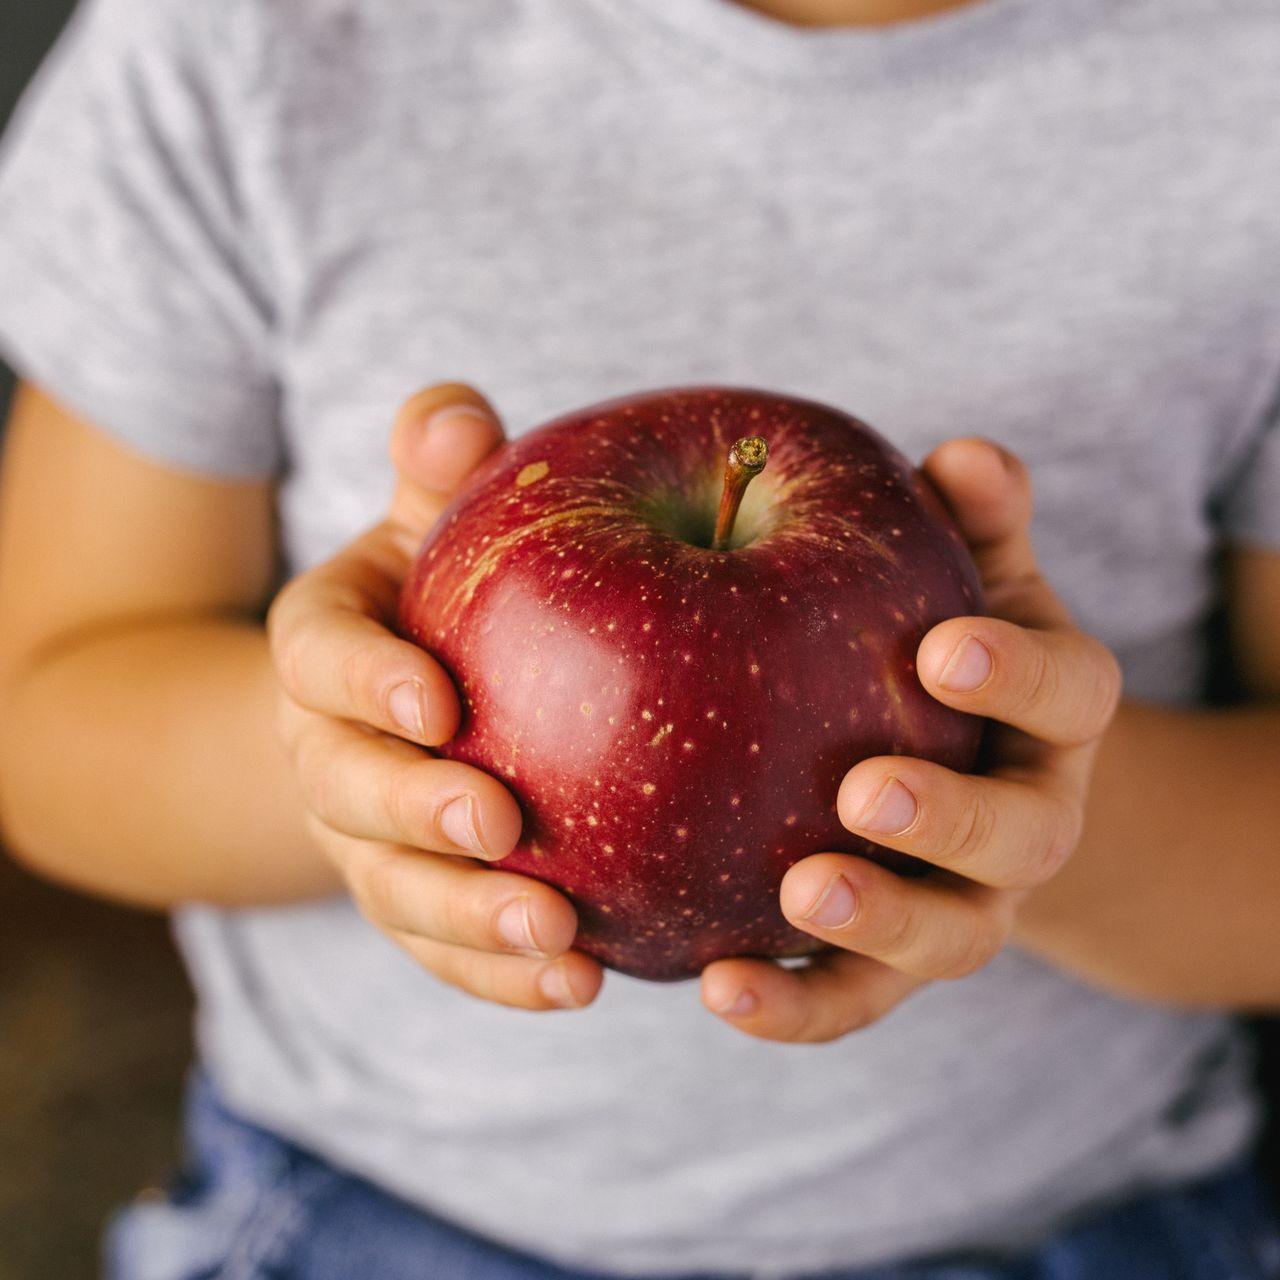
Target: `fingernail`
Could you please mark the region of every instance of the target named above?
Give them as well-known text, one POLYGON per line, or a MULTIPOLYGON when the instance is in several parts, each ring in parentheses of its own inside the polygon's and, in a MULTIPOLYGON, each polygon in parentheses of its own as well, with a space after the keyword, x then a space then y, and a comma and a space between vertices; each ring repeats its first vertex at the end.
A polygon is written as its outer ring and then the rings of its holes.
POLYGON ((884 783, 855 823, 858 830, 885 835, 902 833, 913 824, 918 811, 918 805, 913 793, 895 778, 890 777, 884 783))
POLYGON ((497 916, 496 925, 499 935, 506 944, 518 950, 541 953, 532 931, 528 897, 523 896, 513 900, 504 907, 497 916))
POLYGON ((544 997, 560 1007, 575 1007, 580 1003, 572 992, 564 966, 558 963, 542 970, 537 979, 538 987, 544 997))
POLYGON ((492 415, 473 405, 452 405, 441 409, 427 418, 424 425, 424 443, 434 448, 436 440, 443 439, 447 442, 459 428, 471 429, 476 423, 489 428, 495 426, 495 420, 492 415))
POLYGON ((715 1007, 713 1011, 722 1016, 739 1017, 747 1015, 754 1011, 758 1005, 758 999, 753 992, 748 989, 742 989, 715 1007))
POLYGON ((857 902, 852 888, 842 874, 833 876, 802 918, 807 922, 829 929, 845 926, 851 922, 856 912, 857 902))
POLYGON ((457 798, 447 804, 441 813, 439 821, 441 829, 448 839, 457 846, 475 853, 487 853, 478 828, 475 798, 469 794, 457 798))
POLYGON ((951 655, 938 678, 939 686, 952 692, 969 692, 977 690, 990 678, 993 668, 993 659, 988 647, 972 635, 966 635, 957 646, 951 655))
POLYGON ((418 739, 425 738, 424 707, 424 691, 419 681, 410 680, 397 685, 391 691, 388 701, 389 709, 394 720, 405 732, 418 739))

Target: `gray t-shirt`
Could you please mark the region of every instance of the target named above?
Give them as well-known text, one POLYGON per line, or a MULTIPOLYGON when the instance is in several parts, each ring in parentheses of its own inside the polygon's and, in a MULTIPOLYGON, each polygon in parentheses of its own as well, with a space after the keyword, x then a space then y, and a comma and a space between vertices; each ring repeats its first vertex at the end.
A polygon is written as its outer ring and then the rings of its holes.
MULTIPOLYGON (((0 334, 14 364, 131 447, 179 467, 228 476, 279 475, 283 538, 291 567, 317 562, 378 516, 389 495, 388 422, 401 397, 424 382, 465 377, 490 393, 516 433, 566 408, 648 386, 704 382, 761 385, 824 399, 864 416, 915 457, 955 433, 985 432, 1026 457, 1039 492, 1035 534, 1047 570, 1085 625, 1121 655, 1131 695, 1181 705, 1198 698, 1216 549, 1231 538, 1280 547, 1280 34, 1275 0, 988 0, 892 30, 799 31, 714 0, 94 0, 82 13, 15 120, 0 179, 0 334)), ((283 909, 182 912, 179 933, 200 994, 200 1051, 233 1106, 405 1198, 515 1246, 617 1272, 713 1269, 770 1277, 963 1246, 1021 1246, 1108 1198, 1213 1170, 1243 1150, 1257 1122, 1242 1038, 1228 1019, 1107 996, 1012 948, 973 978, 930 986, 874 1027, 827 1046, 793 1047, 749 1040, 701 1010, 695 984, 649 985, 612 974, 589 1011, 542 1016, 484 1004, 437 982, 338 899, 283 909)))

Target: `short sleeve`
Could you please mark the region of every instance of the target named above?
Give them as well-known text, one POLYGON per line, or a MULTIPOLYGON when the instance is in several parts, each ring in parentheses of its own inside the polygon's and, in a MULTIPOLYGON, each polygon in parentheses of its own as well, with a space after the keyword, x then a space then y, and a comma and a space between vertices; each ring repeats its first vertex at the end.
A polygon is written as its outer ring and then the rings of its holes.
POLYGON ((1220 498, 1218 517, 1219 527, 1226 540, 1233 543, 1280 549, 1280 396, 1277 397, 1271 412, 1233 473, 1220 498))
POLYGON ((16 371, 133 449, 175 467, 231 477, 270 475, 280 467, 278 392, 273 366, 271 289, 246 211, 244 165, 235 151, 247 128, 234 92, 235 49, 229 24, 209 19, 225 0, 86 0, 23 98, 0 150, 0 352, 16 371))

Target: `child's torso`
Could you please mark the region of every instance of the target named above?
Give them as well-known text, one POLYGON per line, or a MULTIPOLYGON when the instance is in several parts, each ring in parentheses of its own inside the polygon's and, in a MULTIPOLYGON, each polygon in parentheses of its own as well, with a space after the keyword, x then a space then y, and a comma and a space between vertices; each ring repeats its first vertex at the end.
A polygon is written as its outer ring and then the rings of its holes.
MULTIPOLYGON (((1083 622, 1121 655, 1130 694, 1171 702, 1193 701, 1201 687, 1202 623, 1213 596, 1211 502, 1243 460, 1274 382, 1280 343, 1280 231, 1260 173, 1280 171, 1274 19, 1243 3, 1236 19, 1195 20, 1190 4, 988 1, 908 32, 835 34, 812 44, 708 0, 428 3, 328 2, 312 7, 253 5, 264 30, 254 126, 242 140, 245 200, 261 217, 259 252, 275 287, 289 472, 281 494, 290 563, 315 562, 378 516, 390 488, 384 445, 395 404, 419 384, 458 378, 480 386, 519 432, 562 410, 643 387, 706 382, 767 386, 833 402, 863 416, 913 457, 955 434, 990 435, 1028 460, 1037 490, 1036 541, 1047 572, 1083 622)), ((965 1244, 1014 1244, 1114 1190, 1213 1167, 1241 1147, 1253 1121, 1238 1043, 1222 1021, 1112 1001, 1011 952, 972 980, 929 988, 877 1027, 821 1049, 760 1045, 713 1022, 690 986, 650 987, 612 975, 596 1008, 547 1018, 488 1007, 439 986, 341 903, 235 916, 191 913, 182 933, 205 998, 204 1048, 232 1102, 409 1197, 512 1242, 598 1267, 745 1270, 762 1276, 965 1244)))

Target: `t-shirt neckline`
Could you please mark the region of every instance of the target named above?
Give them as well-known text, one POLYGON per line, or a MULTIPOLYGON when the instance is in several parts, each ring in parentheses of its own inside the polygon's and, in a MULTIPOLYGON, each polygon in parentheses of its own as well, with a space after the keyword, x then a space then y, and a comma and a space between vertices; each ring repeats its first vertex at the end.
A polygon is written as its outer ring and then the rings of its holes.
POLYGON ((1090 0, 978 0, 926 16, 887 25, 852 27, 799 27, 771 17, 734 0, 607 0, 610 6, 703 57, 777 81, 832 81, 855 75, 901 74, 950 62, 965 54, 1006 46, 1047 26, 1077 19, 1090 0))

